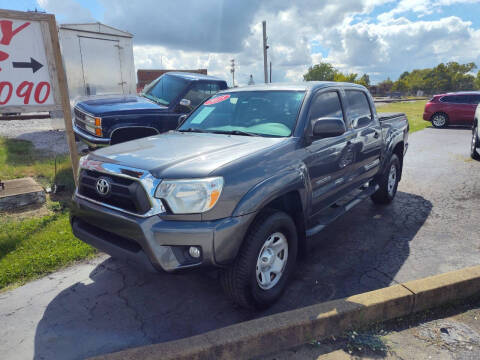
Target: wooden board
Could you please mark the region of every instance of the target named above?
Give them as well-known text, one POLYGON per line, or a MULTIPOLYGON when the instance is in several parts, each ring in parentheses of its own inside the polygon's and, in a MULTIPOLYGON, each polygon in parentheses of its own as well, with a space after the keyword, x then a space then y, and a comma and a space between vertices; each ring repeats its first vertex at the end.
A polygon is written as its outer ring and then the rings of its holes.
POLYGON ((73 130, 67 82, 58 37, 58 32, 54 15, 34 12, 23 12, 0 9, 0 113, 5 113, 53 111, 63 111, 67 139, 69 146, 75 181, 78 167, 79 157, 76 146, 73 130))

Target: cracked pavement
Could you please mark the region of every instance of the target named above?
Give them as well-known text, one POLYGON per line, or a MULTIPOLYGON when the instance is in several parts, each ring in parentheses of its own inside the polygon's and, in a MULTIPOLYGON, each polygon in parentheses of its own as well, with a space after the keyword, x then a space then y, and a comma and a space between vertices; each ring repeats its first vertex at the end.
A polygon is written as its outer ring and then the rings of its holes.
POLYGON ((376 289, 394 284, 479 264, 480 246, 480 163, 469 159, 470 130, 461 129, 428 129, 410 135, 410 145, 405 162, 403 178, 395 201, 389 206, 377 206, 367 200, 333 223, 315 238, 316 246, 312 248, 307 257, 300 259, 292 282, 279 302, 266 311, 257 313, 233 307, 223 295, 215 272, 194 272, 176 275, 148 272, 104 255, 60 271, 11 291, 0 294, 0 352, 5 359, 78 359, 120 350, 130 347, 183 338, 250 319, 376 289))

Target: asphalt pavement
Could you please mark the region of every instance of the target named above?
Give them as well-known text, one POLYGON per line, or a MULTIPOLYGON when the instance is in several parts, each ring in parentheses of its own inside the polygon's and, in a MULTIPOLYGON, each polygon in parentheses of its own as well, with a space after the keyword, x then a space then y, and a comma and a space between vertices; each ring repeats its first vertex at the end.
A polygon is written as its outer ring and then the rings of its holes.
POLYGON ((102 255, 93 260, 79 264, 0 295, 0 355, 6 359, 51 358, 78 359, 137 346, 182 338, 243 321, 312 304, 376 289, 393 284, 480 264, 480 163, 469 158, 470 131, 463 129, 428 129, 411 135, 403 176, 395 202, 388 206, 377 206, 368 200, 359 205, 332 224, 316 237, 316 245, 305 258, 301 259, 293 280, 281 300, 267 311, 257 313, 233 307, 224 297, 215 273, 192 273, 177 275, 150 273, 102 255))

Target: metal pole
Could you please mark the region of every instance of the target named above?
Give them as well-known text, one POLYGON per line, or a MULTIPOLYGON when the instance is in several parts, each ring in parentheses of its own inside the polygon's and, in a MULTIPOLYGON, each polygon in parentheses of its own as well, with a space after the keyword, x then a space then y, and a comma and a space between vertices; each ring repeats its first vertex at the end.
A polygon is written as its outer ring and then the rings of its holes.
POLYGON ((272 63, 270 60, 270 77, 269 81, 271 84, 272 80, 272 63))
POLYGON ((233 59, 231 59, 231 65, 232 81, 232 87, 235 87, 235 76, 234 78, 235 70, 235 60, 233 59))
POLYGON ((265 83, 268 83, 268 77, 267 58, 267 51, 268 47, 267 45, 266 26, 266 22, 265 19, 262 23, 263 27, 263 45, 264 65, 264 77, 265 83))

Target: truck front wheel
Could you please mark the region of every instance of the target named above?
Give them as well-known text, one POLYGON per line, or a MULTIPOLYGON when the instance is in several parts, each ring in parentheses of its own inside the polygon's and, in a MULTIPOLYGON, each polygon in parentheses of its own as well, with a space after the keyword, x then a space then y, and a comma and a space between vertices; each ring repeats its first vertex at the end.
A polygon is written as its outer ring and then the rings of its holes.
POLYGON ((382 175, 379 181, 379 188, 371 197, 372 201, 377 204, 389 204, 394 198, 396 194, 400 177, 401 170, 399 158, 396 154, 392 154, 386 170, 382 175))
POLYGON ((283 292, 294 269, 296 261, 298 244, 297 235, 295 224, 291 217, 283 212, 269 209, 262 212, 249 229, 235 262, 221 273, 221 281, 223 289, 230 299, 243 307, 257 309, 266 308, 277 300, 283 292))

